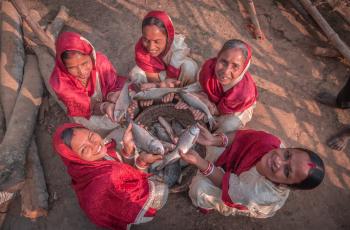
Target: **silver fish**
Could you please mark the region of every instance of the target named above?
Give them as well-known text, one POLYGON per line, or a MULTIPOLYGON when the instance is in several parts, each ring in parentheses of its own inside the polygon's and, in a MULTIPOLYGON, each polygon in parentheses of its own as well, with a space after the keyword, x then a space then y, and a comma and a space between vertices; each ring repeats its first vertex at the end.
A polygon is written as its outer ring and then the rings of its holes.
POLYGON ((125 82, 125 83, 115 104, 114 113, 114 119, 118 122, 120 122, 121 118, 125 115, 129 106, 131 102, 131 99, 129 95, 129 88, 130 82, 125 82))
POLYGON ((185 129, 181 124, 180 122, 179 122, 175 119, 174 118, 171 122, 171 126, 174 132, 177 137, 181 135, 185 129))
POLYGON ((182 88, 152 88, 140 91, 133 96, 133 99, 138 100, 160 100, 166 95, 170 93, 178 93, 183 91, 184 92, 193 92, 198 91, 198 86, 197 84, 193 84, 182 88))
POLYGON ((164 148, 160 141, 156 138, 152 136, 149 132, 139 125, 134 122, 130 121, 133 123, 132 126, 132 132, 134 140, 136 147, 148 153, 163 155, 164 155, 164 148))
POLYGON ((166 131, 165 128, 162 127, 161 124, 157 123, 155 123, 152 128, 154 129, 154 133, 157 138, 161 141, 172 142, 172 141, 166 131))
POLYGON ((214 128, 215 120, 213 116, 211 114, 206 104, 203 102, 196 96, 190 93, 182 92, 180 92, 180 95, 183 100, 189 105, 194 108, 199 110, 205 113, 207 116, 209 124, 211 130, 214 128))
POLYGON ((194 124, 182 134, 179 138, 176 148, 170 153, 166 155, 165 156, 161 164, 157 167, 157 171, 162 169, 167 165, 172 163, 180 159, 179 151, 183 152, 184 153, 188 152, 188 150, 192 148, 196 141, 200 132, 200 130, 196 123, 194 124))
POLYGON ((159 123, 163 126, 166 132, 170 138, 172 143, 175 144, 176 144, 176 141, 175 134, 170 124, 161 116, 159 116, 158 119, 159 123))

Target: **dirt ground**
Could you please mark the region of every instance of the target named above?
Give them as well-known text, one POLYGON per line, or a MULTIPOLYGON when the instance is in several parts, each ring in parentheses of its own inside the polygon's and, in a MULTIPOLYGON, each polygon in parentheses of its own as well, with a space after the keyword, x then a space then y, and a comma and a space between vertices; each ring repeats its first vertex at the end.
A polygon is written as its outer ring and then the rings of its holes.
MULTIPOLYGON (((123 0, 119 1, 105 0, 27 0, 28 6, 39 11, 43 18, 42 24, 53 19, 61 4, 69 7, 72 18, 65 30, 73 30, 79 32, 94 44, 97 49, 108 56, 121 75, 126 75, 134 65, 134 45, 139 37, 142 17, 149 11, 156 9, 166 10, 170 14, 177 32, 185 34, 195 60, 199 63, 215 55, 225 40, 232 38, 243 39, 253 47, 253 61, 250 70, 257 83, 259 91, 259 101, 248 127, 268 131, 281 137, 287 146, 303 146, 319 152, 325 161, 327 174, 324 183, 318 188, 312 191, 293 191, 286 204, 274 217, 267 219, 255 219, 244 217, 225 217, 215 213, 203 215, 193 207, 186 193, 170 195, 168 202, 152 222, 132 228, 134 229, 213 229, 217 230, 236 229, 350 229, 350 163, 349 146, 342 152, 332 150, 324 143, 341 128, 350 123, 349 111, 343 111, 318 104, 313 99, 319 91, 325 90, 336 94, 350 75, 349 67, 341 63, 338 59, 323 58, 312 56, 312 49, 316 46, 327 46, 326 39, 312 23, 306 23, 286 1, 255 0, 258 16, 267 39, 263 42, 255 40, 247 28, 246 12, 238 1, 220 0, 188 1, 151 1, 123 0)), ((51 133, 58 124, 65 121, 64 113, 52 102, 50 113, 43 125, 37 127, 36 133, 50 196, 50 208, 48 216, 33 223, 20 216, 20 200, 16 199, 11 205, 3 229, 83 229, 99 229, 89 221, 80 208, 74 193, 70 186, 70 179, 61 160, 53 151, 51 145, 51 133)), ((330 10, 326 4, 319 7, 343 40, 350 46, 350 25, 346 24, 336 12, 330 10)))

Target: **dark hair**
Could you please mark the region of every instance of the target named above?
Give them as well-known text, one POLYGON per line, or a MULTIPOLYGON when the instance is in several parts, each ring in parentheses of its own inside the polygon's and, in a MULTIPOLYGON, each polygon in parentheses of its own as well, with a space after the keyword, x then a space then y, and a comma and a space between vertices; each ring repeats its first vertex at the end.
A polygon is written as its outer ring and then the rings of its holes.
POLYGON ((68 128, 63 131, 61 135, 61 139, 63 140, 64 144, 70 148, 71 148, 71 143, 74 131, 77 130, 82 129, 86 129, 82 127, 76 127, 74 128, 68 128))
POLYGON ((245 43, 242 41, 238 39, 233 39, 226 41, 221 49, 218 54, 219 57, 221 53, 229 49, 235 49, 233 48, 239 49, 241 50, 245 59, 246 60, 248 56, 248 49, 245 43))
POLYGON ((73 134, 73 128, 68 128, 64 130, 61 135, 61 139, 63 140, 64 144, 70 148, 71 148, 71 142, 73 134))
POLYGON ((84 55, 82 52, 74 50, 68 50, 64 51, 61 55, 61 59, 64 60, 70 59, 70 58, 76 54, 84 55))
POLYGON ((167 37, 167 31, 165 26, 163 22, 157 18, 155 17, 149 17, 145 18, 142 22, 142 29, 145 29, 143 28, 150 25, 154 25, 157 26, 167 37))
POLYGON ((307 178, 302 181, 302 182, 296 184, 292 184, 288 186, 295 189, 307 190, 312 189, 320 185, 324 178, 325 174, 325 170, 323 161, 319 156, 318 154, 310 150, 302 148, 293 148, 306 153, 307 153, 310 158, 310 161, 315 164, 315 167, 312 167, 309 171, 307 178))

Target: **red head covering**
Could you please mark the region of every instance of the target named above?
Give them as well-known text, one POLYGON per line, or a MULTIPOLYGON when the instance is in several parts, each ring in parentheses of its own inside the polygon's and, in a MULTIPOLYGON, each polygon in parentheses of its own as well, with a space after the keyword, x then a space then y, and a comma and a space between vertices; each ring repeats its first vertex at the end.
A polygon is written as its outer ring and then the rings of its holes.
POLYGON ((156 18, 163 22, 167 32, 167 44, 165 49, 158 57, 154 57, 150 55, 142 43, 142 38, 140 38, 135 47, 135 59, 136 63, 140 68, 146 72, 155 73, 159 73, 160 71, 167 70, 167 76, 170 77, 177 78, 180 72, 179 70, 170 65, 166 65, 162 59, 168 52, 170 49, 174 39, 175 33, 173 25, 171 19, 166 12, 162 11, 151 11, 145 16, 143 20, 152 17, 156 18))
POLYGON ((90 102, 90 98, 93 94, 95 90, 96 81, 96 77, 98 75, 104 100, 109 92, 120 90, 125 80, 123 78, 117 77, 116 72, 112 65, 109 61, 107 57, 100 53, 95 53, 94 48, 88 40, 76 33, 70 32, 63 32, 56 41, 56 54, 55 67, 50 78, 50 84, 60 100, 64 103, 67 108, 68 116, 81 116, 89 118, 91 114, 90 102), (78 51, 86 55, 90 55, 93 60, 93 68, 91 72, 87 87, 85 88, 78 79, 70 74, 64 64, 61 57, 63 52, 68 51, 69 50, 78 51))
POLYGON ((240 209, 245 209, 245 207, 238 204, 234 204, 231 199, 228 193, 229 185, 229 180, 231 173, 233 173, 239 176, 243 172, 247 171, 251 168, 267 153, 274 149, 280 148, 281 142, 277 137, 270 134, 262 131, 248 130, 237 130, 233 142, 220 156, 215 163, 215 165, 224 168, 225 172, 222 183, 222 198, 225 203, 230 206, 240 209))
POLYGON ((254 81, 249 72, 247 71, 251 61, 252 53, 249 45, 245 44, 248 50, 248 54, 244 64, 244 71, 240 74, 245 76, 235 85, 230 89, 225 92, 222 85, 217 78, 215 73, 215 69, 217 58, 213 58, 206 61, 201 70, 199 76, 199 81, 204 91, 208 96, 210 100, 216 104, 218 109, 221 114, 229 114, 237 112, 242 112, 256 102, 258 95, 257 89, 254 81))
MULTIPOLYGON (((56 131, 53 138, 53 144, 55 149, 62 159, 67 168, 67 170, 72 179, 72 184, 78 198, 81 207, 90 219, 96 224, 103 227, 113 229, 126 229, 127 224, 133 223, 147 200, 149 195, 148 175, 139 171, 128 165, 117 161, 109 161, 105 160, 97 161, 87 161, 83 160, 65 144, 61 138, 63 131, 68 128, 81 127, 81 125, 68 123, 59 127, 56 131)), ((108 149, 109 155, 113 156, 112 151, 115 156, 115 145, 108 149)))

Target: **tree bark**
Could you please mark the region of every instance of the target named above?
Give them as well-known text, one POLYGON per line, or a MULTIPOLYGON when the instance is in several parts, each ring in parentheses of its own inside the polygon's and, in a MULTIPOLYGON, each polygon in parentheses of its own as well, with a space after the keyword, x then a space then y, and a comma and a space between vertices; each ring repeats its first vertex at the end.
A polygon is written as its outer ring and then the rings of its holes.
POLYGON ((54 56, 55 54, 55 46, 54 42, 46 33, 35 20, 32 19, 26 6, 25 5, 23 0, 11 0, 14 5, 23 19, 27 22, 30 27, 39 39, 47 48, 50 53, 54 56))
POLYGON ((35 126, 35 122, 37 118, 37 113, 41 103, 43 90, 42 80, 41 79, 36 58, 32 55, 28 55, 25 67, 25 71, 24 80, 15 104, 11 118, 7 127, 5 135, 0 147, 0 191, 8 191, 12 192, 16 191, 22 187, 25 177, 25 169, 26 152, 31 142, 35 126))
POLYGON ((47 26, 46 30, 46 34, 54 41, 55 41, 59 34, 66 22, 69 18, 69 11, 65 6, 61 6, 59 11, 52 23, 47 26))
POLYGON ((336 47, 341 54, 349 61, 350 61, 350 48, 342 41, 338 35, 331 27, 323 17, 317 9, 310 1, 311 0, 300 0, 301 3, 308 12, 314 19, 319 26, 326 35, 332 44, 332 45, 336 47))
POLYGON ((2 1, 2 25, 1 40, 0 81, 1 85, 0 96, 5 119, 5 124, 9 123, 10 119, 23 78, 23 73, 24 61, 25 57, 23 43, 22 35, 22 31, 21 27, 22 23, 21 19, 16 10, 10 2, 2 1))
POLYGON ((27 152, 26 174, 26 178, 24 186, 20 192, 21 196, 22 208, 22 215, 26 217, 31 219, 35 219, 41 216, 47 216, 48 204, 48 195, 43 171, 38 154, 37 146, 34 137, 33 137, 29 148, 27 152))

